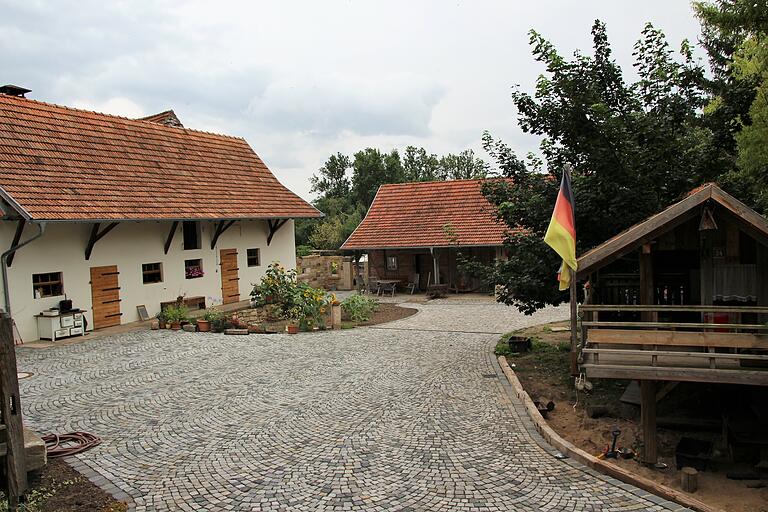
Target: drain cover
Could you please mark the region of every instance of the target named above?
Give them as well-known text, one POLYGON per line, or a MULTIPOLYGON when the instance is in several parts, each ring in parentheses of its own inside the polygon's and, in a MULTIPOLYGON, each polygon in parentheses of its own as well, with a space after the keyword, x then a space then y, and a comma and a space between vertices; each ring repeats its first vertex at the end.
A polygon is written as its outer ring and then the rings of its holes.
POLYGON ((482 377, 485 378, 495 378, 497 377, 496 374, 482 374, 482 377))

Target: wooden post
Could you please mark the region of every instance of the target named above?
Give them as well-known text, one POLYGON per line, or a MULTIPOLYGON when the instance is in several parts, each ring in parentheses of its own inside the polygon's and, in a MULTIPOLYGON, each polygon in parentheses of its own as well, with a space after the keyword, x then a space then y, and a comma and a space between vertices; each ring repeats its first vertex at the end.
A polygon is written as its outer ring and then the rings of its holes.
POLYGON ((577 352, 578 338, 577 329, 578 331, 577 312, 577 278, 576 273, 570 269, 566 270, 571 274, 570 289, 570 304, 571 350, 571 359, 570 363, 572 376, 578 374, 577 352))
POLYGON ((434 276, 434 284, 436 285, 440 284, 439 273, 439 258, 437 252, 435 248, 429 248, 432 255, 433 260, 434 276))
POLYGON ((640 380, 641 396, 641 419, 644 447, 642 461, 648 464, 656 464, 658 459, 657 448, 656 423, 656 382, 651 380, 640 380))
POLYGON ((6 464, 7 486, 6 492, 11 511, 15 511, 18 504, 18 499, 27 489, 26 469, 23 434, 23 425, 18 383, 12 319, 5 313, 0 313, 0 411, 3 423, 6 428, 6 464))
POLYGON ((696 469, 691 467, 683 467, 681 471, 681 487, 683 491, 691 493, 695 493, 698 488, 698 473, 696 469))

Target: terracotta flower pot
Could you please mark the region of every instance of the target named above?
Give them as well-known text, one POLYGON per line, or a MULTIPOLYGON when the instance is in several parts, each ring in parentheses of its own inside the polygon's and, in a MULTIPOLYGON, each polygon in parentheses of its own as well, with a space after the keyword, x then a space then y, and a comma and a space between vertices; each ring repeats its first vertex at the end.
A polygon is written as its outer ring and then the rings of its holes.
POLYGON ((170 325, 170 329, 173 330, 180 330, 181 328, 181 323, 179 322, 172 322, 170 325))
POLYGON ((299 330, 298 326, 296 325, 289 325, 288 324, 287 329, 288 334, 297 334, 299 330))
POLYGON ((199 332, 210 332, 211 328, 211 325, 209 321, 205 320, 197 320, 197 327, 199 332))

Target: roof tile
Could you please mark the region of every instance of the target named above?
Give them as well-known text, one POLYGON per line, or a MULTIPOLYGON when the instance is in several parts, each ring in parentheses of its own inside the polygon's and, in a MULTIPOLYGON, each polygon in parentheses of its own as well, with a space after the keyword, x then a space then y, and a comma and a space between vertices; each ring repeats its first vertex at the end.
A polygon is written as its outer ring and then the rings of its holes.
POLYGON ((35 220, 170 219, 275 218, 319 217, 320 212, 282 185, 244 139, 160 124, 155 119, 135 120, 54 105, 18 97, 0 95, 0 187, 35 220))
POLYGON ((468 246, 497 246, 503 243, 506 226, 497 219, 495 207, 482 195, 481 186, 484 180, 453 180, 455 181, 424 182, 382 185, 379 190, 365 218, 343 245, 343 249, 404 248, 419 247, 442 247, 451 245, 468 246), (450 226, 455 233, 455 240, 450 240, 445 226, 450 226))

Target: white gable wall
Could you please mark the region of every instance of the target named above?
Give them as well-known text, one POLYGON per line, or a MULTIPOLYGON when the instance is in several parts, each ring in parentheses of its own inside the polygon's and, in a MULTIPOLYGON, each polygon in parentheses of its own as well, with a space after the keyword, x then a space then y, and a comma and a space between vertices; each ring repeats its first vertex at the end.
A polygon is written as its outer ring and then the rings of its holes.
MULTIPOLYGON (((35 299, 31 274, 62 271, 64 292, 76 308, 85 309, 90 330, 93 326, 90 281, 90 267, 118 265, 122 317, 121 324, 139 320, 136 305, 145 305, 151 317, 158 313, 161 302, 174 300, 178 295, 205 296, 208 305, 222 301, 219 261, 219 250, 236 248, 238 253, 240 300, 248 299, 253 283, 259 282, 270 262, 278 261, 287 268, 295 268, 294 223, 290 220, 275 233, 270 245, 266 244, 268 230, 266 221, 238 221, 219 237, 216 247, 212 251, 210 245, 215 226, 213 222, 201 221, 201 250, 183 250, 182 226, 180 222, 168 254, 164 254, 164 245, 172 222, 122 222, 95 244, 90 260, 86 261, 84 254, 91 230, 92 224, 48 223, 43 237, 20 249, 16 254, 8 273, 12 315, 24 341, 38 340, 36 319, 32 316, 56 305, 64 296, 35 299), (162 263, 163 283, 142 284, 142 263, 162 263), (202 258, 205 276, 195 279, 185 279, 184 260, 202 258), (247 252, 248 248, 260 248, 262 264, 258 267, 247 267, 247 252)), ((16 222, 0 222, 0 253, 10 247, 16 227, 16 222)), ((27 225, 21 240, 26 240, 38 232, 38 227, 27 225)))

